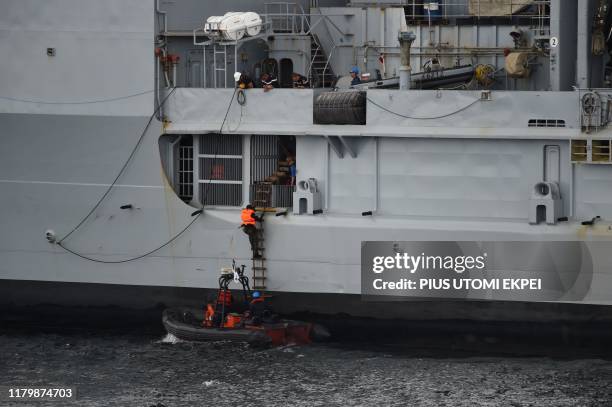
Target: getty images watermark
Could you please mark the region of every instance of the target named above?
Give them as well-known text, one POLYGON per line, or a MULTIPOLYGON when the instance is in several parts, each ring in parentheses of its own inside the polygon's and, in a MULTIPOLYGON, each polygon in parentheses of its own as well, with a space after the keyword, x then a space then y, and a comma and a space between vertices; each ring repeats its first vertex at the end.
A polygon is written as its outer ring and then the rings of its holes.
POLYGON ((393 300, 412 298, 433 298, 532 301, 581 301, 590 289, 593 275, 593 260, 590 245, 604 245, 610 246, 610 242, 582 242, 578 241, 558 242, 432 242, 362 242, 361 262, 362 274, 362 295, 365 300, 393 300))

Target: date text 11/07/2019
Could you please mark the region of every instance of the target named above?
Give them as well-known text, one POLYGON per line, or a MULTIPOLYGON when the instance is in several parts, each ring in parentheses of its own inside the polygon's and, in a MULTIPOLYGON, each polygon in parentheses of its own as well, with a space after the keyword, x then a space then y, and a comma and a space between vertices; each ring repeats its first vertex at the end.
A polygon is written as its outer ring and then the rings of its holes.
POLYGON ((525 279, 527 278, 496 278, 492 279, 474 278, 447 278, 435 279, 431 278, 411 279, 403 278, 403 279, 392 281, 385 281, 382 279, 373 279, 373 288, 377 290, 463 290, 467 289, 474 290, 542 290, 542 280, 538 278, 525 279))

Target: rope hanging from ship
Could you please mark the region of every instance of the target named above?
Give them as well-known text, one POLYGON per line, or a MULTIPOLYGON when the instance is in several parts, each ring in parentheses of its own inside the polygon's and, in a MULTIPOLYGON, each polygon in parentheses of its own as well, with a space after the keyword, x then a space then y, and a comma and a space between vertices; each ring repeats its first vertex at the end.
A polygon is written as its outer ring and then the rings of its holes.
POLYGON ((176 88, 173 88, 164 98, 159 104, 159 105, 150 116, 134 147, 131 151, 129 156, 112 182, 97 202, 81 221, 67 234, 57 242, 59 245, 83 225, 95 211, 105 199, 123 174, 129 163, 132 159, 145 136, 155 116, 168 99, 174 92, 176 88))
POLYGON ((227 130, 232 133, 237 131, 240 127, 242 123, 244 106, 246 105, 246 94, 243 89, 238 88, 236 92, 236 100, 240 106, 240 115, 237 126, 234 129, 230 128, 230 123, 227 124, 227 130))
POLYGON ((88 100, 78 101, 47 101, 27 99, 13 98, 15 97, 0 96, 0 99, 16 102, 35 104, 54 105, 72 105, 93 104, 110 102, 122 100, 144 95, 155 92, 153 89, 145 91, 118 97, 103 99, 88 100))
POLYGON ((481 101, 481 99, 477 99, 465 106, 455 111, 445 114, 436 116, 424 117, 411 116, 399 113, 391 110, 377 103, 368 97, 367 101, 371 103, 375 106, 387 112, 403 118, 417 120, 432 120, 444 118, 452 116, 461 112, 469 108, 477 103, 481 101))
MULTIPOLYGON (((123 173, 128 164, 133 157, 138 147, 141 143, 153 119, 169 97, 175 92, 176 88, 175 86, 159 104, 149 119, 136 145, 114 181, 92 209, 75 228, 56 243, 61 247, 68 252, 76 256, 86 260, 98 263, 111 264, 116 264, 125 263, 141 259, 150 255, 158 251, 167 246, 178 238, 192 226, 199 218, 203 214, 203 209, 197 210, 190 215, 194 218, 180 231, 161 245, 143 254, 131 258, 119 260, 107 260, 97 259, 77 252, 65 246, 62 242, 68 238, 73 233, 92 215, 106 197, 123 173)), ((230 110, 238 88, 235 88, 227 108, 222 122, 218 133, 223 134, 223 128, 230 110)), ((211 172, 216 162, 221 142, 221 138, 219 137, 216 145, 211 168, 211 172)), ((210 183, 206 183, 203 193, 202 206, 206 205, 210 183)))

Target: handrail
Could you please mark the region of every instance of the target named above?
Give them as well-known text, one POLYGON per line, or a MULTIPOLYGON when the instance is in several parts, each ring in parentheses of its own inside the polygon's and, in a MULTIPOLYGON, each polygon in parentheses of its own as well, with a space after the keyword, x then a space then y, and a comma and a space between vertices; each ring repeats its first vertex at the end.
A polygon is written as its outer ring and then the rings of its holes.
POLYGON ((305 31, 305 27, 310 27, 308 20, 309 15, 305 14, 291 13, 292 14, 282 13, 267 13, 261 15, 270 20, 270 24, 273 30, 275 25, 273 23, 276 18, 277 21, 281 18, 287 21, 285 27, 280 27, 280 30, 284 28, 288 30, 292 33, 303 33, 307 36, 310 32, 310 29, 306 30, 305 31), (296 24, 296 16, 300 20, 296 24), (291 23, 288 22, 291 18, 291 23), (301 29, 298 28, 301 26, 301 29))
MULTIPOLYGON (((309 30, 307 34, 311 33, 313 28, 322 21, 326 20, 326 23, 329 22, 332 26, 334 28, 343 36, 347 36, 350 35, 344 32, 330 19, 328 15, 324 15, 320 10, 318 15, 317 13, 316 16, 320 17, 319 22, 318 20, 315 24, 311 25, 309 30)), ((325 25, 329 32, 329 30, 328 25, 326 24, 325 25)), ((309 14, 309 16, 313 16, 315 14, 309 14)), ((331 37, 331 32, 330 34, 330 39, 331 37)))
MULTIPOLYGON (((301 4, 290 2, 268 2, 264 4, 265 7, 265 11, 264 15, 271 18, 278 17, 282 17, 287 19, 291 18, 292 20, 291 32, 295 34, 295 17, 299 18, 301 22, 301 28, 300 32, 302 32, 306 35, 310 35, 314 27, 320 22, 325 20, 327 26, 327 22, 343 36, 349 35, 341 30, 328 16, 319 11, 319 14, 307 14, 301 4), (279 7, 279 13, 272 13, 268 12, 269 5, 279 7), (311 25, 310 18, 315 15, 320 18, 318 22, 311 25), (290 5, 300 12, 289 13, 289 7, 290 5), (287 12, 280 12, 280 7, 286 6, 287 12), (303 30, 305 26, 308 30, 303 30)), ((290 26, 287 23, 287 28, 290 26)), ((272 23, 272 29, 274 28, 272 23)))
POLYGON ((311 84, 313 83, 311 75, 313 65, 317 55, 318 55, 319 50, 321 49, 319 45, 317 43, 317 47, 315 51, 314 55, 312 55, 306 76, 308 77, 311 82, 311 84))
POLYGON ((283 28, 289 29, 289 25, 292 33, 300 32, 308 34, 310 25, 308 19, 308 14, 306 14, 301 4, 292 2, 268 2, 264 4, 264 15, 271 17, 271 18, 278 17, 284 18, 286 22, 286 26, 283 28), (270 13, 269 10, 272 6, 277 7, 279 12, 277 13, 270 13), (290 7, 292 7, 294 12, 289 12, 290 7), (300 21, 296 24, 296 17, 300 21), (283 5, 286 11, 282 12, 283 5), (308 30, 304 30, 307 26, 308 30))
POLYGON ((203 28, 197 28, 193 30, 193 44, 195 45, 199 45, 204 46, 208 45, 212 43, 212 41, 206 33, 203 28), (197 42, 197 34, 200 32, 204 33, 207 38, 209 38, 208 40, 201 42, 197 42))
POLYGON ((159 27, 161 32, 165 33, 168 31, 167 26, 167 13, 166 11, 162 11, 160 8, 159 0, 156 0, 155 4, 156 12, 159 14, 163 16, 163 31, 161 27, 159 27))
POLYGON ((335 43, 331 50, 328 57, 324 68, 322 74, 322 83, 323 87, 325 83, 325 75, 330 61, 333 55, 334 50, 338 47, 337 46, 335 43))
MULTIPOLYGON (((483 7, 481 7, 481 0, 478 0, 470 6, 467 2, 458 0, 453 1, 447 0, 437 0, 438 5, 443 13, 439 16, 445 19, 450 18, 473 18, 496 17, 509 18, 515 16, 549 19, 551 16, 543 14, 541 8, 546 5, 550 5, 550 0, 534 0, 529 2, 529 5, 538 6, 537 10, 532 12, 528 11, 522 11, 520 15, 513 13, 513 7, 526 6, 528 3, 524 1, 508 1, 502 5, 509 7, 507 11, 494 14, 483 14, 483 7), (470 13, 470 7, 473 7, 474 12, 470 13), (454 11, 449 14, 449 10, 454 11)), ((432 3, 425 0, 413 1, 407 6, 406 17, 410 19, 426 19, 430 16, 423 7, 432 3), (417 8, 423 11, 417 12, 417 8)))

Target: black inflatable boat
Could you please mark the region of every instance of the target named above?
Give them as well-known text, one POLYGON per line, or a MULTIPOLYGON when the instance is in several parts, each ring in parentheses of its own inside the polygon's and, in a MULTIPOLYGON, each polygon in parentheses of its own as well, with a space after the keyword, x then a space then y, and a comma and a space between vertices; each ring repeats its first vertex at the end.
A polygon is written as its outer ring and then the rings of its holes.
POLYGON ((259 346, 276 346, 290 344, 305 344, 315 341, 324 341, 330 337, 329 332, 322 326, 301 321, 287 320, 280 320, 270 323, 263 323, 257 326, 245 324, 232 328, 204 327, 204 314, 202 310, 185 308, 171 308, 163 311, 162 322, 167 332, 182 340, 193 341, 228 341, 245 342, 259 346))

